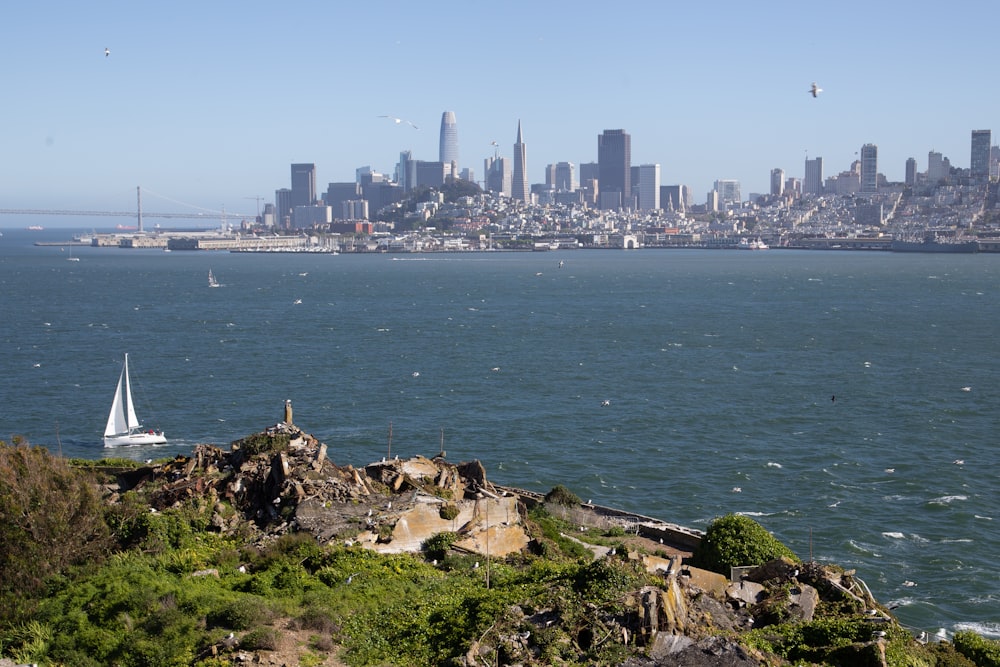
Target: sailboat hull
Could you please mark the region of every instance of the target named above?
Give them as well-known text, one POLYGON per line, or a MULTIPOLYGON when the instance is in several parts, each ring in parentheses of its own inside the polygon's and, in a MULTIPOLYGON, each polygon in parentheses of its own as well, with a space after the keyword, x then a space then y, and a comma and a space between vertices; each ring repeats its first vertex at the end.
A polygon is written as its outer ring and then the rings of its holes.
POLYGON ((145 428, 139 420, 135 412, 132 398, 128 367, 128 355, 126 354, 121 374, 119 378, 104 434, 104 447, 110 447, 166 444, 166 439, 163 432, 145 428))
POLYGON ((104 448, 113 447, 166 444, 167 441, 163 432, 142 432, 138 433, 104 436, 104 448))

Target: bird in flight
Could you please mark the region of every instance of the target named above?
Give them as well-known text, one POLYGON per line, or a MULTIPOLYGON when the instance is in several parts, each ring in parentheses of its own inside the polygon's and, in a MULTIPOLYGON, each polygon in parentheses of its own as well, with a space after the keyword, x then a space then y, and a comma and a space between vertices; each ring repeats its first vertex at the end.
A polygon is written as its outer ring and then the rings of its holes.
POLYGON ((811 88, 808 92, 810 92, 815 99, 821 91, 822 93, 822 89, 818 87, 817 83, 813 81, 811 88))
POLYGON ((397 117, 386 115, 380 115, 379 118, 387 118, 392 120, 396 124, 406 123, 415 129, 419 129, 414 123, 408 120, 402 119, 397 117))
POLYGON ((106 57, 108 57, 110 54, 110 50, 109 48, 105 48, 105 52, 104 52, 106 57))

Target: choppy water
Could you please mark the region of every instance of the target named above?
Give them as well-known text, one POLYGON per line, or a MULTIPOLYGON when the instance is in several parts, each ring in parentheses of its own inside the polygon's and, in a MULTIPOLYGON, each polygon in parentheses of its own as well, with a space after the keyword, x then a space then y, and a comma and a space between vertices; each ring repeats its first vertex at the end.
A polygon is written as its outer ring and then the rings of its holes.
POLYGON ((148 425, 166 429, 169 446, 114 452, 139 458, 189 452, 198 441, 223 445, 280 420, 285 398, 293 401, 296 423, 330 445, 335 462, 362 465, 386 454, 390 422, 393 453, 430 455, 438 452, 442 430, 450 460, 481 459, 494 481, 545 492, 558 483, 593 501, 700 528, 727 511, 749 513, 800 554, 855 568, 881 601, 894 605, 903 623, 932 634, 965 628, 1000 637, 1000 582, 993 556, 1000 551, 996 436, 1000 401, 1000 359, 995 351, 1000 309, 1000 256, 787 251, 576 251, 431 255, 312 256, 76 249, 80 262, 66 262, 67 251, 30 246, 35 238, 69 238, 69 232, 6 231, 0 239, 0 360, 4 374, 0 439, 17 434, 70 456, 103 457, 100 439, 124 352, 129 352, 140 413, 148 425), (206 286, 209 267, 225 287, 206 286))

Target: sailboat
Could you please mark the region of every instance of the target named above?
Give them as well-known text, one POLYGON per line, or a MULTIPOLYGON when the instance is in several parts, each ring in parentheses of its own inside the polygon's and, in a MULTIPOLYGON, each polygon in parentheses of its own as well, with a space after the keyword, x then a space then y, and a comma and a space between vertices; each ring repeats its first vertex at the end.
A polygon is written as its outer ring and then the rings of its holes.
POLYGON ((208 285, 213 288, 221 286, 216 279, 211 269, 209 269, 208 274, 208 285))
POLYGON ((136 415, 132 398, 128 366, 128 355, 126 354, 122 371, 117 386, 104 434, 104 447, 111 447, 133 445, 147 445, 166 444, 166 439, 163 432, 144 428, 136 415))

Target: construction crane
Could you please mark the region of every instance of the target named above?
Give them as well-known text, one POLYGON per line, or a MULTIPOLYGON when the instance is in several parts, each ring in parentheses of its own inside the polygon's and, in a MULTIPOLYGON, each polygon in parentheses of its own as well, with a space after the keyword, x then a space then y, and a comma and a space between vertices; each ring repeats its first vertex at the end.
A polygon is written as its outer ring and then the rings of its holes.
POLYGON ((257 218, 261 217, 260 216, 260 203, 263 199, 262 197, 258 196, 254 197, 244 197, 244 199, 246 199, 255 200, 257 205, 257 218))

